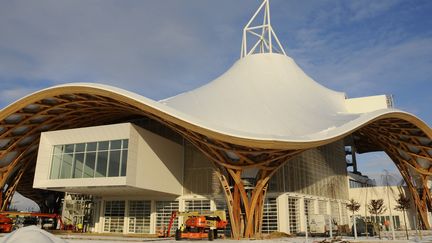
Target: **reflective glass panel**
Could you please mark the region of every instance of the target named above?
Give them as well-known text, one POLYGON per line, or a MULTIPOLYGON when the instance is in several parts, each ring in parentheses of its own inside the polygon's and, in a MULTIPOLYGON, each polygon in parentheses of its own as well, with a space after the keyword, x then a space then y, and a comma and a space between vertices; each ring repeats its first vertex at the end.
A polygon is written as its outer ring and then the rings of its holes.
POLYGON ((111 177, 126 176, 128 145, 128 139, 123 140, 117 140, 93 142, 61 145, 53 145, 53 151, 50 172, 50 178, 53 179, 78 178, 111 177))
POLYGON ((78 143, 80 144, 76 144, 75 151, 77 153, 84 152, 85 148, 85 143, 78 143))
POLYGON ((84 157, 84 153, 76 153, 74 157, 74 173, 72 177, 75 178, 82 178, 83 169, 84 157))
POLYGON ((123 141, 123 148, 128 148, 128 139, 121 140, 123 141))
POLYGON ((61 164, 61 154, 56 154, 52 156, 54 157, 53 158, 51 166, 50 178, 53 179, 58 179, 59 177, 60 168, 61 164))
POLYGON ((108 150, 109 141, 108 143, 108 141, 104 141, 102 142, 98 142, 98 149, 99 151, 104 150, 108 150))
POLYGON ((62 163, 61 168, 60 178, 71 178, 72 170, 73 154, 64 154, 62 163))
POLYGON ((65 153, 73 153, 74 151, 74 146, 76 145, 72 144, 68 144, 70 145, 65 145, 65 153))
POLYGON ((57 145, 53 147, 55 148, 54 149, 53 153, 55 154, 59 154, 63 153, 63 147, 65 146, 61 145, 57 145))
POLYGON ((94 173, 96 157, 96 153, 94 152, 90 152, 86 153, 84 169, 83 173, 83 177, 86 178, 90 178, 94 177, 94 173))
POLYGON ((89 142, 91 143, 87 143, 87 146, 86 151, 96 151, 96 148, 97 142, 89 142))
POLYGON ((97 155, 97 166, 96 170, 95 177, 106 177, 107 163, 108 156, 108 152, 106 151, 99 151, 97 155))
POLYGON ((110 177, 119 176, 120 156, 120 150, 116 150, 114 151, 110 151, 109 162, 109 166, 108 177, 110 177))
POLYGON ((110 150, 122 149, 121 148, 121 140, 114 140, 110 142, 110 150))
POLYGON ((123 150, 122 150, 121 167, 121 176, 126 176, 127 162, 127 155, 128 151, 129 150, 125 149, 123 150))

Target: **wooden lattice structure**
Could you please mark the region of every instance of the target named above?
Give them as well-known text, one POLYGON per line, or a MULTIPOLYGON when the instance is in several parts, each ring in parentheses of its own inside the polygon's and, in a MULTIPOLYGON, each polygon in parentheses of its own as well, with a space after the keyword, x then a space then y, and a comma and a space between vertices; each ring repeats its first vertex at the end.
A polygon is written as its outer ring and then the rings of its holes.
POLYGON ((298 154, 305 150, 328 144, 352 135, 360 151, 381 150, 386 152, 396 164, 407 184, 412 195, 425 229, 430 228, 427 218, 428 209, 432 209, 432 203, 428 182, 432 173, 432 130, 424 123, 411 115, 401 112, 387 113, 340 135, 330 139, 311 142, 292 142, 253 140, 249 138, 235 137, 203 128, 156 108, 154 102, 125 91, 89 85, 72 85, 56 87, 42 91, 22 99, 0 111, 0 173, 2 193, 1 207, 4 211, 10 203, 14 193, 18 188, 21 193, 41 204, 46 194, 32 189, 33 176, 39 141, 41 132, 123 122, 142 117, 150 118, 171 128, 193 144, 213 162, 214 167, 224 191, 230 215, 233 237, 238 238, 259 236, 262 218, 263 204, 270 178, 282 165, 298 154), (254 189, 246 189, 242 176, 245 170, 252 170, 256 172, 254 189))

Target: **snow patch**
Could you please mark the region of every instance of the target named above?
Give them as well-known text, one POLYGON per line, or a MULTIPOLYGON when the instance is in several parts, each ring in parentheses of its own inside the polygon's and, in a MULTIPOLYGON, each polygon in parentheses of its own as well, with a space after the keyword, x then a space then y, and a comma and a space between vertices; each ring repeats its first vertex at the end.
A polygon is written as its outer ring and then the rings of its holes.
POLYGON ((1 242, 4 243, 22 243, 26 242, 37 243, 66 243, 68 242, 64 240, 57 237, 50 233, 35 226, 27 226, 29 227, 24 227, 16 230, 11 233, 7 234, 2 240, 1 242))

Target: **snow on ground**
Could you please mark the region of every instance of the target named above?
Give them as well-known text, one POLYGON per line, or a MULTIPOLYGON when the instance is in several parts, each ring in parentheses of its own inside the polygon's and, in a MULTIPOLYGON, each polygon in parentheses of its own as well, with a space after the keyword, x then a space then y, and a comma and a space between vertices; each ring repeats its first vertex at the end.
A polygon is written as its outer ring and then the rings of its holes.
POLYGON ((68 242, 64 240, 57 237, 50 233, 35 226, 27 226, 29 227, 24 227, 16 230, 8 234, 0 240, 2 241, 0 242, 7 243, 62 243, 66 243, 68 242))

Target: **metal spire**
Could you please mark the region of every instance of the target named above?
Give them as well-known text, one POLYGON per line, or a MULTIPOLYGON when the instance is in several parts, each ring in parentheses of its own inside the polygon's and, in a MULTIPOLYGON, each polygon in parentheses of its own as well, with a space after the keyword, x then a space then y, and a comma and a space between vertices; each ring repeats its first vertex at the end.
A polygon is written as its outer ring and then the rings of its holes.
POLYGON ((252 54, 259 53, 272 53, 274 52, 279 53, 286 54, 270 23, 270 13, 269 0, 263 0, 263 2, 244 28, 243 30, 243 34, 241 52, 241 58, 245 57, 252 54), (262 24, 252 25, 262 11, 264 16, 262 24), (274 41, 276 42, 276 46, 274 45, 274 41), (253 37, 249 39, 248 37, 253 37))

